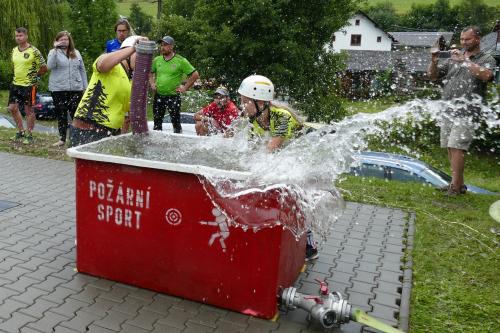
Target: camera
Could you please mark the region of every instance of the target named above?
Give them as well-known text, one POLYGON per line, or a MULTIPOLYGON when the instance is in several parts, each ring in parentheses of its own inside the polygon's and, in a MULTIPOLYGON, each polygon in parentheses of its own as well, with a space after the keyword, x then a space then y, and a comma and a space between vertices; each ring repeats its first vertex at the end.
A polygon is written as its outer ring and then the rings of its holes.
POLYGON ((439 51, 439 58, 444 58, 442 59, 449 58, 451 57, 451 51, 439 51))

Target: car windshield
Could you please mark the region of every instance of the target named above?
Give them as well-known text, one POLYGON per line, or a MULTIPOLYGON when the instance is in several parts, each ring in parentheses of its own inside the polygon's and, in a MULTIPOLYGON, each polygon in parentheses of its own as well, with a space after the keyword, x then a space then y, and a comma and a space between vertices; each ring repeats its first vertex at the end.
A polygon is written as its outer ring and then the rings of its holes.
POLYGON ((40 98, 40 102, 52 102, 52 97, 50 96, 41 96, 40 98))

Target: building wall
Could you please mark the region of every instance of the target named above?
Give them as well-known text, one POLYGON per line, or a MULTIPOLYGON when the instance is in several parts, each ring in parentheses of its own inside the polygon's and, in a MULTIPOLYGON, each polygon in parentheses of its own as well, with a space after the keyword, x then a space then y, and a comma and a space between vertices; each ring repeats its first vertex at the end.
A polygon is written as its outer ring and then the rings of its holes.
POLYGON ((383 30, 376 27, 373 22, 372 22, 363 15, 357 14, 349 20, 349 24, 338 31, 334 33, 335 39, 329 46, 329 49, 335 52, 339 52, 342 50, 362 50, 385 51, 391 51, 392 41, 383 30), (361 35, 361 44, 358 46, 351 46, 351 36, 354 35, 361 35), (381 42, 377 42, 377 37, 381 37, 381 42), (359 20, 359 25, 356 25, 356 20, 359 20))

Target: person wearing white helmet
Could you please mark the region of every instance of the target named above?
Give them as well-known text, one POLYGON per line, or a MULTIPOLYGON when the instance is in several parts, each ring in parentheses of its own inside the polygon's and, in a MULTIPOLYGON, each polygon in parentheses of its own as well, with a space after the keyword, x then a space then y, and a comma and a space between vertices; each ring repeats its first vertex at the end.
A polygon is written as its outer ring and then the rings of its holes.
POLYGON ((135 44, 140 40, 147 40, 147 37, 135 36, 129 36, 121 45, 120 50, 110 53, 103 54, 97 58, 93 64, 93 73, 86 90, 79 104, 72 122, 71 137, 71 145, 75 146, 99 140, 108 136, 119 134, 130 107, 131 85, 129 77, 129 72, 134 69, 135 61, 135 44))
POLYGON ((283 107, 279 107, 273 104, 274 94, 274 85, 268 78, 260 75, 251 75, 243 80, 238 90, 240 95, 241 105, 243 112, 249 119, 253 126, 252 130, 254 135, 261 136, 267 134, 271 137, 267 144, 268 151, 271 152, 281 148, 286 141, 298 135, 303 126, 299 119, 289 110, 283 107))
MULTIPOLYGON (((244 114, 249 117, 252 127, 252 134, 262 137, 266 135, 271 136, 266 145, 268 151, 273 152, 279 149, 284 145, 286 141, 298 136, 303 126, 301 122, 292 111, 282 106, 273 105, 274 95, 274 85, 268 78, 260 75, 251 75, 243 80, 238 90, 240 96, 241 106, 244 114)), ((312 232, 308 230, 307 235, 306 254, 305 256, 307 261, 319 258, 316 243, 313 238, 312 232)))

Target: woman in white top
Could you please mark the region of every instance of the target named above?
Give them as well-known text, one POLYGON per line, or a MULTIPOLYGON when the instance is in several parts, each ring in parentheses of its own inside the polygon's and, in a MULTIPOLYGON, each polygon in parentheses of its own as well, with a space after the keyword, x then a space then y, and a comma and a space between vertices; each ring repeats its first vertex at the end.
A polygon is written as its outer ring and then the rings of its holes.
POLYGON ((83 60, 79 51, 75 49, 73 40, 70 33, 66 31, 61 31, 55 36, 54 47, 49 53, 47 63, 48 68, 51 72, 49 78, 49 89, 53 98, 54 105, 58 120, 58 127, 60 139, 52 146, 64 146, 66 139, 66 135, 68 127, 68 113, 72 119, 76 109, 87 86, 87 77, 83 60))

